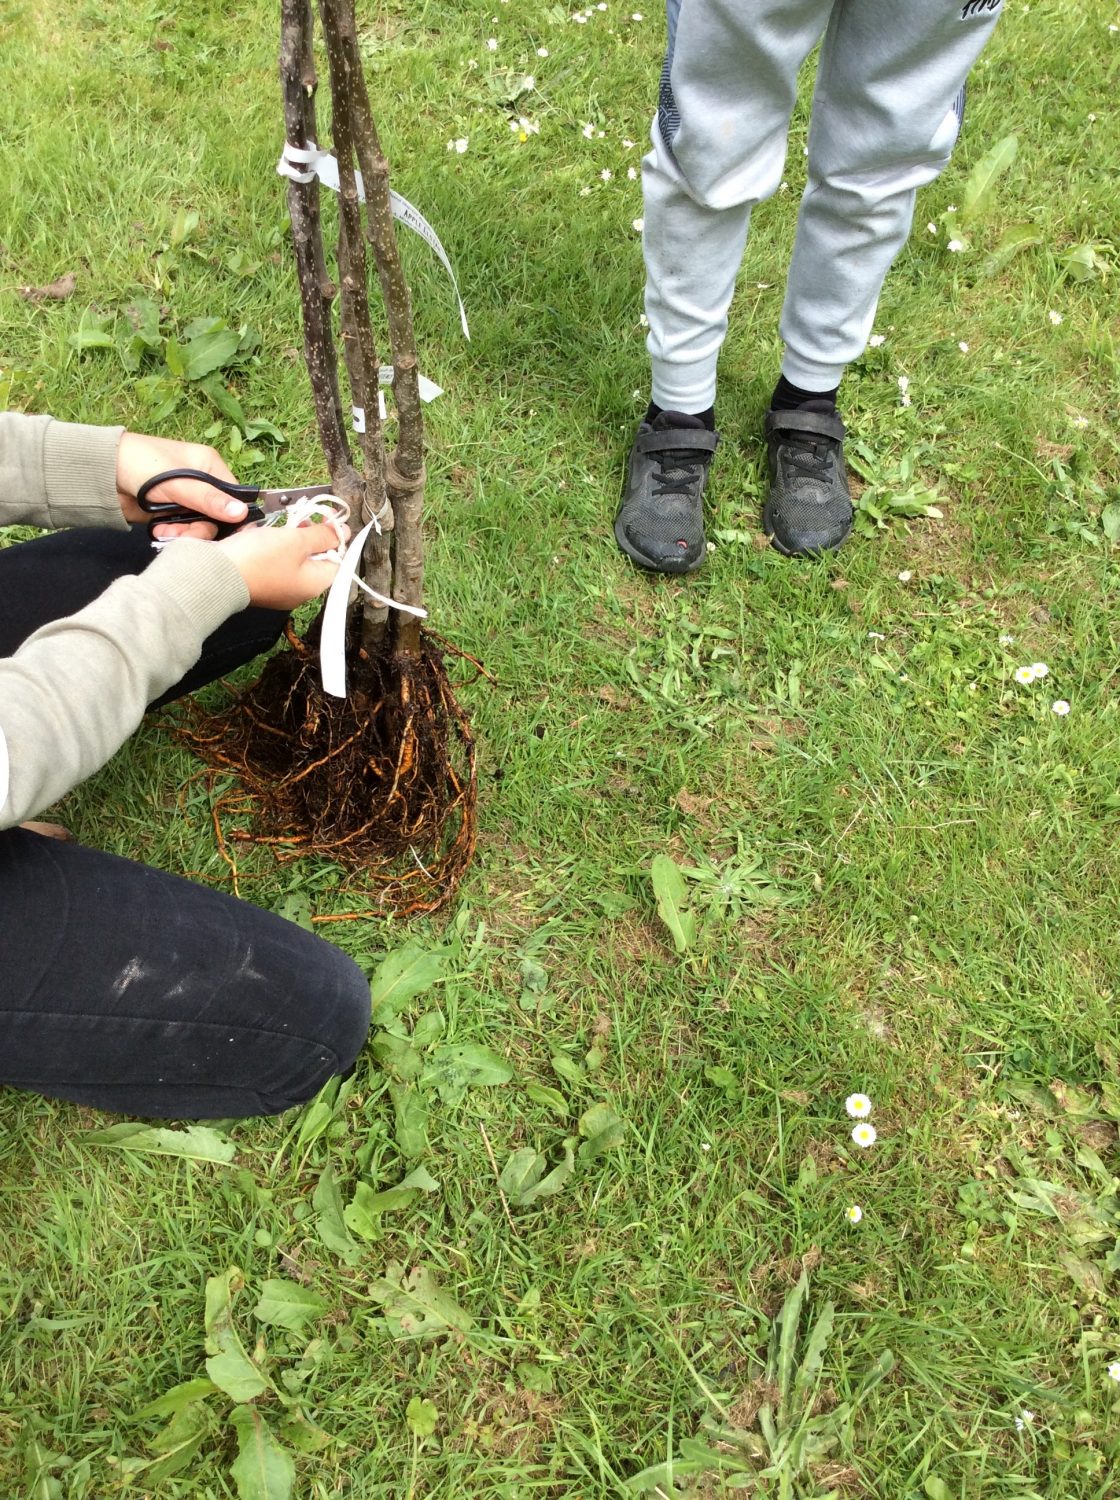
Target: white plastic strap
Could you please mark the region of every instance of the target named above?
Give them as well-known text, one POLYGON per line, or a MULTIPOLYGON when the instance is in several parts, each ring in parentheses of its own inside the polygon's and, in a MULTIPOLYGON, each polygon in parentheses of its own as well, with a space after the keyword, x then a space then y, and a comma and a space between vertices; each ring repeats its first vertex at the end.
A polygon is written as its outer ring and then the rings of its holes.
POLYGON ((385 597, 375 592, 356 577, 364 547, 371 531, 376 527, 380 531, 376 521, 371 521, 354 538, 346 552, 327 597, 320 639, 320 665, 322 685, 325 692, 338 697, 346 697, 346 619, 351 587, 356 582, 381 605, 396 608, 421 618, 426 617, 426 611, 385 597))
MULTIPOLYGON (((340 178, 337 160, 329 153, 321 152, 313 141, 304 149, 285 144, 276 170, 278 174, 300 183, 310 182, 316 175, 324 185, 335 192, 340 191, 340 178), (305 165, 308 171, 302 172, 297 169, 305 165)), ((389 195, 393 217, 419 235, 436 254, 449 276, 457 299, 464 336, 470 340, 469 327, 455 272, 438 236, 428 221, 410 201, 391 189, 389 195)), ((355 176, 359 199, 364 202, 365 196, 362 174, 356 171, 355 176)))

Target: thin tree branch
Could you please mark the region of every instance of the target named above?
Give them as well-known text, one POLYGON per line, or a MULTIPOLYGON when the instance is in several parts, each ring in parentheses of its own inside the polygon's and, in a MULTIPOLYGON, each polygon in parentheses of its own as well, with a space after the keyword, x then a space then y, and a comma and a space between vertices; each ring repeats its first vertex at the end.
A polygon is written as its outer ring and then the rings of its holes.
MULTIPOLYGON (((288 180, 288 202, 302 309, 305 353, 322 445, 336 489, 353 491, 353 469, 342 413, 331 324, 331 304, 335 293, 327 275, 320 223, 318 180, 303 183, 288 180)), ((315 75, 312 39, 311 0, 281 0, 281 37, 280 60, 286 139, 290 145, 304 150, 315 137, 315 75)))

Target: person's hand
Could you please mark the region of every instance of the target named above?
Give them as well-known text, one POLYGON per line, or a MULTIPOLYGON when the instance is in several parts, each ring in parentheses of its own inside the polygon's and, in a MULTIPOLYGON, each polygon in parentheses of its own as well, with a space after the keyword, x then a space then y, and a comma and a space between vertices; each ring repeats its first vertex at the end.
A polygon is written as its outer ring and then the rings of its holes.
MULTIPOLYGON (((209 446, 125 432, 118 447, 116 482, 122 513, 129 522, 146 522, 152 519, 136 503, 135 496, 145 481, 161 471, 178 468, 195 468, 229 481, 235 481, 235 477, 217 451, 209 446)), ((241 521, 248 511, 245 502, 228 498, 219 491, 199 481, 179 479, 163 483, 152 492, 152 498, 161 501, 172 501, 225 523, 241 521)), ((202 539, 212 539, 217 533, 217 527, 206 523, 167 523, 156 530, 155 534, 160 540, 187 534, 202 539)))
POLYGON ((324 592, 337 574, 338 562, 317 559, 315 555, 331 552, 350 538, 350 527, 340 523, 297 526, 249 526, 214 544, 235 562, 249 589, 251 604, 287 612, 324 592))

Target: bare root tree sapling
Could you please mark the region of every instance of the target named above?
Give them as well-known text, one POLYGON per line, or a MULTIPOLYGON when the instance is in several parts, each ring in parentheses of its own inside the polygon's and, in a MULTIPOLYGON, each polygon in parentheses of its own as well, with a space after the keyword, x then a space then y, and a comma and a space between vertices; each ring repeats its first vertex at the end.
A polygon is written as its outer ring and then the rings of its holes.
MULTIPOLYGON (((335 699, 321 691, 314 648, 322 615, 302 640, 289 629, 290 651, 278 655, 228 713, 196 722, 191 740, 212 763, 236 770, 252 792, 281 858, 311 850, 363 871, 373 911, 431 911, 450 896, 473 854, 476 783, 473 745, 466 717, 452 693, 440 652, 416 615, 385 607, 362 591, 350 608, 347 635, 348 697, 335 699)), ((289 178, 288 196, 308 369, 319 435, 334 491, 350 505, 354 529, 375 521, 361 560, 361 576, 378 595, 422 608, 423 575, 424 433, 411 302, 396 239, 386 160, 372 113, 359 51, 353 0, 318 0, 329 77, 333 141, 339 176, 336 283, 327 264, 318 178, 312 169, 289 178), (387 330, 397 428, 395 446, 389 447, 378 401, 380 363, 369 296, 371 262, 378 279, 387 330), (344 415, 338 346, 353 406, 365 414, 356 459, 344 415)), ((288 158, 295 163, 318 148, 312 0, 281 0, 280 64, 288 158)))

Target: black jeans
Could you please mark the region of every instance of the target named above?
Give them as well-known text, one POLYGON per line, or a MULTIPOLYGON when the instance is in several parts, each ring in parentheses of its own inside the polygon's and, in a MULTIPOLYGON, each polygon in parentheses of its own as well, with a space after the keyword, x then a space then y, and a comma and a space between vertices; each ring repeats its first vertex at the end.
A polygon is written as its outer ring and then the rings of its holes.
MULTIPOLYGON (((166 1118, 214 1118, 277 1113, 309 1098, 330 1076, 351 1067, 369 1025, 369 983, 356 964, 332 944, 269 912, 177 877, 107 854, 16 828, 0 832, 0 1083, 119 1112, 166 1118)), ((141 572, 154 557, 142 527, 128 533, 72 529, 0 550, 0 657, 11 655, 35 628, 84 608, 118 577, 141 572)), ((206 641, 198 664, 158 701, 168 702, 240 665, 274 644, 285 616, 251 607, 227 622, 206 641)))

